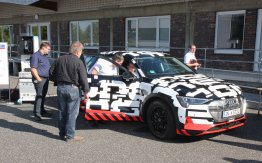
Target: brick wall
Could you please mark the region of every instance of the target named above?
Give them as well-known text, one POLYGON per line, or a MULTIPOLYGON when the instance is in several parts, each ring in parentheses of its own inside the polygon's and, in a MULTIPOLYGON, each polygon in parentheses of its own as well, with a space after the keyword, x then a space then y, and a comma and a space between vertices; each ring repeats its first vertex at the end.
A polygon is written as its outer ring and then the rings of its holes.
MULTIPOLYGON (((249 62, 253 62, 254 58, 254 51, 246 50, 243 51, 243 54, 215 54, 213 49, 215 40, 216 14, 215 12, 204 12, 202 13, 196 13, 196 20, 194 36, 195 43, 198 48, 196 55, 199 60, 204 60, 205 58, 205 54, 206 52, 206 57, 208 61, 205 67, 212 68, 216 68, 228 70, 240 70, 251 71, 253 68, 253 63, 246 63, 249 62), (205 52, 204 48, 208 48, 205 52)), ((247 10, 246 13, 245 25, 244 36, 244 42, 243 49, 254 49, 255 47, 256 32, 257 10, 256 9, 252 10, 247 10)))
MULTIPOLYGON (((67 21, 61 21, 59 22, 60 36, 60 51, 63 52, 69 52, 70 37, 69 36, 70 32, 68 31, 70 30, 69 27, 69 22, 67 21)), ((51 30, 53 30, 52 28, 51 30)))
POLYGON ((113 21, 113 44, 114 50, 125 50, 125 18, 114 18, 113 21))
MULTIPOLYGON (((254 10, 246 10, 245 26, 244 33, 244 41, 243 48, 246 49, 255 49, 256 37, 257 19, 258 10, 256 9, 252 9, 254 10)), ((245 61, 249 61, 253 62, 254 61, 254 57, 255 51, 251 50, 244 50, 243 53, 243 57, 241 57, 241 60, 245 61)), ((248 63, 250 64, 240 64, 240 70, 253 70, 253 63, 248 63)), ((237 70, 239 70, 238 68, 237 70)))
POLYGON ((216 21, 216 14, 213 12, 207 12, 203 13, 197 13, 195 14, 196 18, 195 24, 194 39, 195 44, 200 48, 213 48, 214 46, 215 33, 216 21))
MULTIPOLYGON (((97 0, 76 0, 78 1, 69 0, 67 1, 59 1, 58 6, 58 11, 52 15, 53 12, 50 12, 39 14, 39 22, 51 22, 51 40, 53 45, 57 45, 60 41, 61 46, 60 50, 64 52, 68 52, 70 42, 69 37, 69 21, 76 20, 99 19, 99 37, 100 51, 110 50, 110 21, 113 20, 113 29, 112 44, 115 48, 112 50, 119 50, 124 49, 125 43, 125 17, 132 17, 134 16, 134 11, 143 10, 143 12, 135 13, 139 16, 171 15, 170 44, 171 49, 170 54, 179 58, 183 58, 185 52, 186 32, 188 32, 186 26, 186 14, 180 12, 174 8, 170 9, 170 5, 173 8, 176 1, 166 0, 135 0, 131 1, 125 0, 97 0), (123 13, 116 16, 113 15, 115 14, 107 15, 111 13, 123 13), (140 6, 147 6, 145 9, 140 6), (155 7, 158 10, 151 10, 155 7), (58 32, 59 32, 60 38, 58 38, 58 32), (57 29, 59 26, 59 31, 57 29)), ((194 43, 197 45, 197 58, 204 59, 206 54, 207 59, 212 60, 217 60, 220 62, 213 61, 207 62, 207 67, 228 69, 241 70, 252 70, 254 63, 246 64, 234 62, 227 62, 222 60, 243 61, 253 62, 254 58, 254 51, 246 50, 241 55, 231 54, 215 54, 213 49, 215 40, 216 15, 216 11, 221 10, 232 10, 230 11, 246 9, 245 7, 241 8, 237 5, 233 6, 226 6, 221 1, 217 1, 217 5, 211 4, 202 8, 204 1, 199 1, 199 3, 189 3, 194 7, 191 12, 195 12, 195 20, 193 36, 194 43), (222 3, 224 8, 218 8, 222 3), (202 48, 210 48, 206 51, 202 48)), ((244 49, 255 49, 257 9, 256 8, 246 10, 244 38, 244 49)), ((26 22, 35 21, 33 15, 26 16, 14 17, 12 21, 14 22, 19 21, 24 22, 24 24, 14 24, 14 32, 15 44, 18 35, 19 37, 21 33, 26 33, 26 22)), ((95 53, 97 50, 86 49, 85 53, 95 53)), ((250 5, 255 3, 255 1, 251 0, 250 5)), ((238 0, 233 0, 235 4, 238 0)), ((245 4, 240 3, 244 6, 245 4)))
MULTIPOLYGON (((194 37, 194 43, 197 47, 196 56, 199 61, 202 65, 204 65, 203 61, 205 58, 205 53, 206 53, 209 60, 214 59, 214 50, 213 51, 214 45, 215 36, 216 18, 216 13, 214 12, 202 12, 200 13, 195 13, 195 18, 196 18, 195 22, 194 37), (206 50, 203 48, 211 48, 211 50, 206 50)), ((216 62, 210 62, 208 66, 209 67, 213 66, 215 67, 219 67, 216 65, 216 62)))
MULTIPOLYGON (((113 50, 124 50, 125 48, 125 18, 113 18, 113 38, 113 42, 112 47, 113 45, 113 50)), ((101 18, 103 19, 99 19, 99 39, 100 51, 106 51, 110 50, 110 32, 111 28, 110 27, 110 23, 111 19, 109 18, 101 18)))
MULTIPOLYGON (((13 27, 14 42, 12 43, 17 44, 19 43, 20 33, 20 25, 18 24, 14 24, 13 27)), ((16 46, 17 47, 13 47, 15 48, 11 50, 16 52, 12 52, 12 56, 14 56, 14 57, 18 55, 17 51, 20 50, 18 48, 20 47, 16 46)))
POLYGON ((19 44, 21 40, 21 33, 24 34, 26 33, 26 25, 24 24, 14 24, 13 27, 14 45, 15 44, 17 45, 11 50, 15 52, 12 52, 12 56, 14 56, 21 55, 19 54, 24 52, 20 49, 19 44))
POLYGON ((14 24, 13 27, 14 40, 14 44, 17 44, 18 42, 18 41, 20 34, 20 24, 14 24))
POLYGON ((246 10, 245 26, 244 35, 244 49, 255 49, 256 33, 257 20, 257 16, 258 12, 257 9, 253 9, 255 10, 246 10))
POLYGON ((101 18, 103 19, 99 19, 99 41, 100 49, 98 50, 103 51, 107 51, 111 48, 109 48, 110 42, 110 19, 106 18, 101 18))
POLYGON ((184 14, 174 14, 176 15, 171 15, 171 21, 170 38, 170 47, 172 47, 170 51, 170 54, 178 58, 183 58, 184 54, 184 49, 180 49, 185 47, 185 35, 186 19, 186 15, 184 14))
MULTIPOLYGON (((68 0, 64 1, 60 1, 58 7, 58 11, 68 12, 73 11, 77 11, 75 10, 82 11, 91 11, 93 10, 114 8, 118 8, 137 7, 155 5, 165 4, 181 2, 181 0, 68 0)), ((195 0, 190 0, 193 1, 197 1, 195 0)))
POLYGON ((53 45, 58 45, 58 27, 57 27, 59 23, 60 22, 51 22, 50 25, 51 41, 50 43, 53 45))

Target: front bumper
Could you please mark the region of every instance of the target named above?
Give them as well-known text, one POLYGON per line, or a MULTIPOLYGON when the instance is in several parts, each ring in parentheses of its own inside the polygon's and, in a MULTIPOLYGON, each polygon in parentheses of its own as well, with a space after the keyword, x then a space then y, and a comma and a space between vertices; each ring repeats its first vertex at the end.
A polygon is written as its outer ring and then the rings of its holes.
POLYGON ((217 123, 211 124, 195 124, 190 117, 186 117, 186 122, 184 125, 183 129, 178 129, 177 128, 176 133, 180 135, 191 136, 199 136, 204 135, 217 133, 233 129, 244 125, 246 121, 246 117, 245 115, 236 119, 224 122, 217 123))

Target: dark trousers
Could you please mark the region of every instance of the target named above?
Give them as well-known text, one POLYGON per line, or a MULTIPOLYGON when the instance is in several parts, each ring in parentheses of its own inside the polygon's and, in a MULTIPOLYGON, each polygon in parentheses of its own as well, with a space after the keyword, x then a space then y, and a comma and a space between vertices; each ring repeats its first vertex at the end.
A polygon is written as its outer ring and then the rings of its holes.
POLYGON ((34 105, 34 110, 33 112, 35 116, 42 116, 40 115, 44 113, 42 112, 45 112, 44 106, 46 94, 47 94, 49 82, 48 78, 41 78, 42 80, 41 82, 35 83, 33 81, 36 92, 36 95, 34 105))

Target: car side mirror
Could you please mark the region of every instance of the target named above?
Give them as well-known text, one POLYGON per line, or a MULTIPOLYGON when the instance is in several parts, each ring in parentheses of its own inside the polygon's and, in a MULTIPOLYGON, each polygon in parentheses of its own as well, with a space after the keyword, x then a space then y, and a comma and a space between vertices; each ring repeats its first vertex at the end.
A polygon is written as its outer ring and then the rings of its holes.
POLYGON ((123 79, 127 81, 133 80, 135 78, 131 75, 132 74, 128 72, 124 72, 122 75, 123 79))

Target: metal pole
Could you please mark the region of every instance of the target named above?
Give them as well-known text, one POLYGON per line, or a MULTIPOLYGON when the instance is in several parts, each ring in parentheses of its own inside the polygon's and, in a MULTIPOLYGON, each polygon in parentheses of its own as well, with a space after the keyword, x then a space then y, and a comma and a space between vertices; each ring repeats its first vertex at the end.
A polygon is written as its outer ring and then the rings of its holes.
MULTIPOLYGON (((9 82, 8 86, 9 84, 9 102, 11 102, 11 97, 10 84, 10 75, 8 71, 9 82)), ((9 67, 9 63, 8 61, 8 65, 9 67)))
POLYGON ((205 48, 205 56, 204 63, 205 75, 206 73, 206 57, 207 59, 206 54, 207 48, 205 48))
MULTIPOLYGON (((10 79, 9 66, 9 56, 7 59, 8 64, 7 62, 8 68, 8 81, 9 79, 8 83, 9 97, 9 102, 11 102, 11 97, 10 84, 10 79)), ((11 51, 10 52, 11 54, 11 51)), ((8 56, 8 55, 7 54, 7 56, 8 56)))
POLYGON ((262 82, 261 77, 261 73, 262 69, 261 71, 262 67, 262 64, 261 66, 262 62, 261 50, 259 50, 258 60, 254 62, 255 66, 257 63, 258 73, 258 82, 261 83, 262 82))
POLYGON ((258 88, 259 94, 259 101, 258 110, 258 114, 260 114, 261 105, 262 101, 262 97, 261 92, 262 92, 262 88, 258 88))

